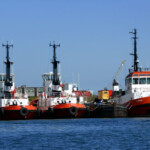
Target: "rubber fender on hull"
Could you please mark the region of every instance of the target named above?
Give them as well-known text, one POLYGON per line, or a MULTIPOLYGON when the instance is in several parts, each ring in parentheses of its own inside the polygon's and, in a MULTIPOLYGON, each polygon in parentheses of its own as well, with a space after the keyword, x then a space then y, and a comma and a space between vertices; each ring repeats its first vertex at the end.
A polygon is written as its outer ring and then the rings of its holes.
POLYGON ((28 114, 29 113, 27 108, 22 107, 20 110, 20 115, 23 117, 27 116, 28 114))
POLYGON ((0 110, 0 117, 3 116, 4 116, 4 109, 2 107, 0 110))
POLYGON ((39 108, 37 108, 37 114, 39 118, 41 116, 41 112, 39 108))
POLYGON ((86 117, 89 117, 90 115, 90 109, 86 107, 85 112, 86 110, 86 117))
POLYGON ((48 110, 48 111, 51 115, 54 111, 52 107, 49 107, 48 110))
POLYGON ((78 110, 76 107, 70 107, 69 110, 70 114, 74 116, 75 115, 77 114, 78 110))

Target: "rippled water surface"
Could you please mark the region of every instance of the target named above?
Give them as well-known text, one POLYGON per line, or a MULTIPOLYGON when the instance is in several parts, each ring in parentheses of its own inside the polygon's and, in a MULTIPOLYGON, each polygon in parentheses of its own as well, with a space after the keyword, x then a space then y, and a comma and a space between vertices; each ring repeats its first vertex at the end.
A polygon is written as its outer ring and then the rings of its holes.
POLYGON ((97 149, 108 150, 141 150, 145 149, 146 150, 150 149, 150 118, 123 118, 125 119, 119 118, 121 119, 79 119, 41 120, 33 120, 11 121, 0 121, 0 149, 18 150, 22 149, 26 150, 27 149, 34 150, 49 149, 53 150, 58 149, 63 150, 74 150, 78 149, 87 150, 97 149))

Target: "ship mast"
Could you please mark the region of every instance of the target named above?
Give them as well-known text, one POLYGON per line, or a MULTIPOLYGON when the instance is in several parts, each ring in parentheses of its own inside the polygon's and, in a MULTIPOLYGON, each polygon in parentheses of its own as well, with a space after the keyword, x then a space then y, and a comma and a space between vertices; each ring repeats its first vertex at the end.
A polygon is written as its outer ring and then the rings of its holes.
POLYGON ((7 51, 6 58, 6 62, 5 60, 6 68, 6 75, 5 86, 12 86, 12 81, 10 73, 10 68, 12 63, 13 65, 13 62, 10 62, 9 52, 9 48, 12 47, 13 47, 13 45, 9 45, 7 41, 7 44, 5 45, 6 44, 2 44, 3 47, 6 47, 6 53, 7 51))
POLYGON ((57 68, 58 65, 57 64, 61 63, 55 59, 57 58, 56 55, 56 48, 61 46, 59 45, 61 44, 57 45, 55 43, 53 44, 50 43, 49 46, 51 47, 52 45, 53 49, 53 55, 54 53, 53 58, 53 62, 52 60, 53 68, 53 81, 52 79, 53 85, 60 85, 60 83, 58 75, 58 68, 57 70, 58 66, 57 68))
POLYGON ((6 99, 7 98, 11 98, 11 88, 13 85, 13 83, 11 75, 11 65, 14 63, 10 61, 9 52, 10 47, 13 47, 13 45, 9 45, 7 41, 7 44, 2 44, 3 47, 6 47, 6 62, 5 60, 6 68, 6 76, 5 83, 5 87, 4 91, 6 99))
POLYGON ((137 32, 135 28, 134 31, 135 32, 128 32, 131 33, 135 36, 133 37, 134 41, 134 54, 130 54, 134 56, 134 65, 133 68, 134 66, 134 71, 138 71, 139 67, 138 69, 138 64, 139 60, 138 62, 137 49, 137 41, 136 43, 137 35, 136 37, 137 32))

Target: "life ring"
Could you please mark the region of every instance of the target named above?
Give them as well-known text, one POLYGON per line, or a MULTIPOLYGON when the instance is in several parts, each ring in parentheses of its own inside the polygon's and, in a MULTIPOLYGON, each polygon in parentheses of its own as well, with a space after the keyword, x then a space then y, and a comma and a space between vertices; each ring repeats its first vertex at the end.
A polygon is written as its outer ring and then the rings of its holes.
POLYGON ((2 107, 0 110, 0 117, 4 116, 4 111, 5 111, 2 107))
POLYGON ((77 114, 78 110, 76 107, 70 107, 69 110, 70 114, 74 116, 77 114))
POLYGON ((20 110, 20 115, 23 117, 27 116, 28 114, 29 113, 27 108, 22 107, 20 110))

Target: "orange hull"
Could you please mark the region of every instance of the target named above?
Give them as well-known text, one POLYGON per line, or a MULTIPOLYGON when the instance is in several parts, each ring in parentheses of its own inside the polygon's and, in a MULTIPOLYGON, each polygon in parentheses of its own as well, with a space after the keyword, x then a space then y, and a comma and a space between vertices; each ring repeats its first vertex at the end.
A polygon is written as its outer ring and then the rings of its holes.
POLYGON ((65 103, 59 104, 55 106, 47 107, 49 106, 42 107, 38 107, 38 98, 34 100, 30 103, 30 105, 32 104, 33 106, 37 106, 37 110, 38 118, 42 119, 55 118, 80 118, 85 116, 86 114, 86 108, 83 104, 75 103, 76 104, 72 103, 65 103))
POLYGON ((37 118, 37 108, 33 106, 29 105, 27 106, 23 106, 25 107, 21 106, 14 105, 12 106, 8 106, 1 108, 0 109, 0 119, 3 120, 13 120, 28 119, 33 119, 37 118))
POLYGON ((80 118, 85 116, 86 112, 86 107, 82 104, 77 104, 67 103, 63 103, 65 104, 61 104, 51 107, 40 107, 39 110, 40 118, 45 118, 43 119, 48 118, 80 118))
POLYGON ((57 105, 54 107, 53 108, 54 114, 53 112, 53 117, 56 118, 80 118, 84 116, 86 112, 86 109, 84 105, 82 104, 78 104, 78 103, 76 104, 69 103, 65 104, 61 104, 57 105))
POLYGON ((131 117, 149 117, 150 115, 150 97, 142 97, 144 98, 140 98, 132 100, 131 100, 127 103, 126 104, 126 105, 128 109, 128 116, 131 117))

